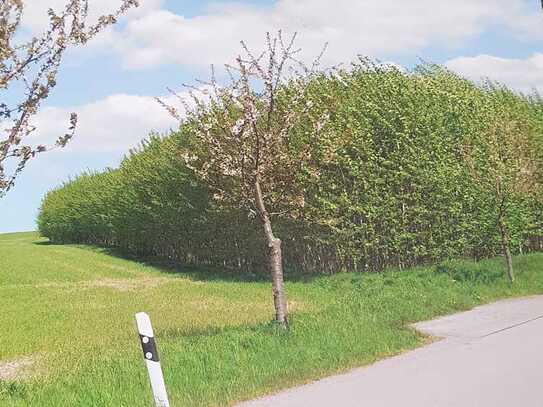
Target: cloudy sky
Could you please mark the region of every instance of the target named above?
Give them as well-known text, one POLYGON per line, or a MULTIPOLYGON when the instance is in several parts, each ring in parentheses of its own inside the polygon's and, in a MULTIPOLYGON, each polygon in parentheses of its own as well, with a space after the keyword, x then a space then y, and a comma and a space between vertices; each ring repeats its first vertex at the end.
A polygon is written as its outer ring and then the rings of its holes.
MULTIPOLYGON (((141 0, 141 7, 127 14, 116 27, 103 33, 89 46, 69 52, 59 78, 59 84, 36 119, 40 138, 46 139, 64 131, 70 111, 79 112, 80 124, 77 138, 64 150, 43 155, 29 165, 12 191, 0 201, 0 232, 35 230, 35 217, 44 193, 85 169, 99 169, 116 166, 124 154, 151 131, 165 132, 176 125, 153 98, 165 94, 167 87, 176 89, 195 78, 206 78, 210 64, 221 64, 231 61, 239 51, 239 41, 243 38, 252 48, 261 49, 266 31, 298 32, 300 45, 307 57, 318 53, 326 41, 330 44, 324 61, 329 65, 352 60, 359 54, 399 64, 409 68, 423 60, 442 64, 474 80, 489 76, 525 93, 537 89, 543 93, 543 14, 539 0, 458 0, 452 1, 416 0, 221 0, 141 0)), ((60 8, 67 0, 25 0, 26 8, 23 22, 25 31, 38 33, 43 29, 47 7, 60 8)), ((98 15, 114 6, 117 0, 90 0, 93 15, 98 15)))

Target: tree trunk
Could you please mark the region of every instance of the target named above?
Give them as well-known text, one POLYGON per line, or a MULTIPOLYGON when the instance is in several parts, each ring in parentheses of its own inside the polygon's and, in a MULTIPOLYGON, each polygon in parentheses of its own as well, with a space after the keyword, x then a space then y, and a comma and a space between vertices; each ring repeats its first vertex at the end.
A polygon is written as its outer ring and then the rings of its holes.
POLYGON ((509 237, 508 233, 507 228, 503 219, 499 219, 499 227, 501 235, 502 250, 505 260, 507 268, 507 272, 510 282, 513 283, 514 281, 514 274, 513 269, 512 258, 509 245, 509 237))
POLYGON ((268 264, 272 281, 272 290, 276 315, 275 320, 282 328, 288 328, 287 309, 287 304, 284 289, 284 285, 282 259, 281 240, 274 236, 269 215, 264 202, 259 177, 255 181, 255 201, 259 217, 262 224, 268 251, 268 264))

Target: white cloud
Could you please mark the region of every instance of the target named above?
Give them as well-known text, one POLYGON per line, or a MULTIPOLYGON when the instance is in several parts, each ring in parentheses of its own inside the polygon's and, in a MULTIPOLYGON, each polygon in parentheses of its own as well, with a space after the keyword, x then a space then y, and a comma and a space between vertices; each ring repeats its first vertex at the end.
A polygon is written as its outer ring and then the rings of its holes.
POLYGON ((456 58, 447 62, 446 66, 450 69, 457 72, 466 77, 476 81, 487 78, 500 82, 512 88, 522 92, 531 92, 534 88, 543 94, 543 53, 537 53, 526 59, 510 59, 487 55, 480 55, 473 57, 462 57, 456 58))
MULTIPOLYGON (((71 109, 52 107, 47 107, 40 111, 33 122, 37 128, 35 135, 36 143, 54 142, 57 137, 65 132, 68 126, 70 112, 77 112, 79 119, 76 138, 72 140, 67 148, 74 151, 89 152, 127 151, 131 147, 135 146, 152 131, 164 132, 178 127, 178 122, 152 97, 121 94, 109 96, 101 100, 71 109)), ((166 98, 171 103, 175 102, 170 98, 166 98)))
MULTIPOLYGON (((158 10, 162 7, 163 0, 140 0, 140 6, 136 8, 132 7, 121 17, 119 23, 113 26, 109 26, 103 30, 91 41, 85 45, 85 50, 78 48, 73 49, 69 52, 77 52, 80 58, 83 53, 92 50, 96 50, 103 49, 108 50, 112 48, 112 44, 118 43, 123 37, 123 30, 124 24, 150 14, 158 10)), ((23 14, 21 25, 25 30, 26 34, 32 36, 40 36, 50 27, 50 21, 48 15, 48 10, 53 9, 56 13, 60 13, 66 6, 67 0, 28 0, 24 2, 23 14)), ((89 5, 87 27, 96 24, 100 16, 114 13, 122 4, 121 0, 90 0, 89 5)))
POLYGON ((506 4, 507 7, 503 9, 503 24, 521 39, 543 40, 543 26, 541 9, 541 5, 539 1, 525 0, 513 0, 506 4))
MULTIPOLYGON (((543 40, 543 27, 539 5, 527 0, 457 0, 449 2, 437 2, 433 0, 334 0, 278 0, 267 6, 256 6, 241 2, 211 3, 205 14, 188 17, 166 10, 162 0, 141 0, 140 8, 130 11, 115 28, 110 28, 91 43, 92 48, 107 48, 121 53, 126 67, 139 68, 171 63, 201 66, 231 61, 240 50, 239 41, 243 39, 254 49, 262 49, 265 31, 276 32, 281 29, 288 33, 299 32, 299 46, 304 49, 306 58, 319 53, 324 43, 330 43, 325 62, 331 64, 350 61, 358 54, 384 58, 404 52, 412 55, 427 46, 456 47, 491 27, 498 27, 520 37, 543 40)), ((46 20, 46 9, 51 6, 59 10, 68 0, 27 0, 25 7, 24 25, 34 31, 44 28, 46 20)), ((121 0, 92 0, 91 5, 91 19, 114 10, 121 0)))
POLYGON ((330 42, 327 63, 334 63, 351 60, 358 54, 386 57, 394 53, 407 52, 411 54, 429 45, 455 46, 484 31, 492 24, 500 24, 518 34, 534 36, 543 34, 543 26, 540 22, 539 10, 527 8, 525 0, 456 0, 452 2, 437 2, 433 0, 334 0, 278 0, 274 5, 257 7, 238 3, 229 3, 210 7, 207 14, 187 18, 162 9, 154 9, 129 21, 121 36, 117 37, 114 45, 124 57, 126 64, 132 67, 144 67, 170 62, 193 65, 207 65, 211 63, 221 63, 231 60, 239 50, 239 40, 246 40, 252 48, 261 49, 265 31, 276 32, 279 28, 291 33, 297 31, 300 35, 299 45, 309 54, 317 54, 325 42, 330 42))
MULTIPOLYGON (((24 3, 22 25, 33 33, 36 34, 46 29, 49 25, 48 10, 51 9, 58 13, 62 11, 67 4, 67 0, 26 0, 24 3)), ((91 0, 89 3, 89 23, 94 24, 99 16, 113 13, 121 4, 121 0, 91 0)), ((142 0, 139 8, 131 8, 124 17, 125 20, 129 20, 136 19, 153 11, 160 9, 163 0, 142 0)))

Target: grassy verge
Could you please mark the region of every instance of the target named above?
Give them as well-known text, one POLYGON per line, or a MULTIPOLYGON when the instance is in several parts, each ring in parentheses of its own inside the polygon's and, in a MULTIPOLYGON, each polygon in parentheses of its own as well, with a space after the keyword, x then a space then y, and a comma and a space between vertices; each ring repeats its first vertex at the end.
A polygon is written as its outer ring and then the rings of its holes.
POLYGON ((268 323, 272 316, 269 283, 218 277, 203 272, 183 274, 168 273, 159 268, 112 256, 102 251, 83 247, 49 245, 29 233, 0 235, 0 306, 3 311, 0 315, 0 364, 30 359, 32 363, 17 378, 0 380, 0 406, 151 406, 147 380, 134 327, 133 314, 144 309, 152 316, 160 349, 172 406, 214 406, 225 405, 367 363, 420 345, 425 339, 406 327, 407 323, 426 319, 505 297, 543 293, 543 254, 533 254, 515 258, 518 281, 512 288, 505 279, 501 259, 494 259, 479 263, 449 263, 437 268, 419 268, 406 271, 391 271, 376 275, 345 274, 286 284, 293 312, 290 332, 284 334, 268 323))

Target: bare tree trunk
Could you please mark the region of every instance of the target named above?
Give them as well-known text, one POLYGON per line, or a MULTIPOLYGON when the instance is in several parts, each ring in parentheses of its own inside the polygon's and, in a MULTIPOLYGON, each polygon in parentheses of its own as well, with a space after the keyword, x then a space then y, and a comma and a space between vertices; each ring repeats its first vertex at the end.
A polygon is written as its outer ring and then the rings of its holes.
POLYGON ((276 315, 276 321, 284 328, 288 328, 287 311, 287 304, 284 289, 284 285, 282 259, 281 240, 274 236, 269 215, 264 203, 262 192, 260 185, 260 181, 257 176, 255 183, 255 199, 259 217, 262 224, 268 248, 268 263, 271 275, 274 304, 276 315))
POLYGON ((510 282, 513 283, 514 281, 514 274, 513 269, 512 258, 509 245, 509 235, 505 223, 500 216, 499 223, 499 227, 501 235, 502 250, 506 263, 507 268, 507 272, 510 282))

